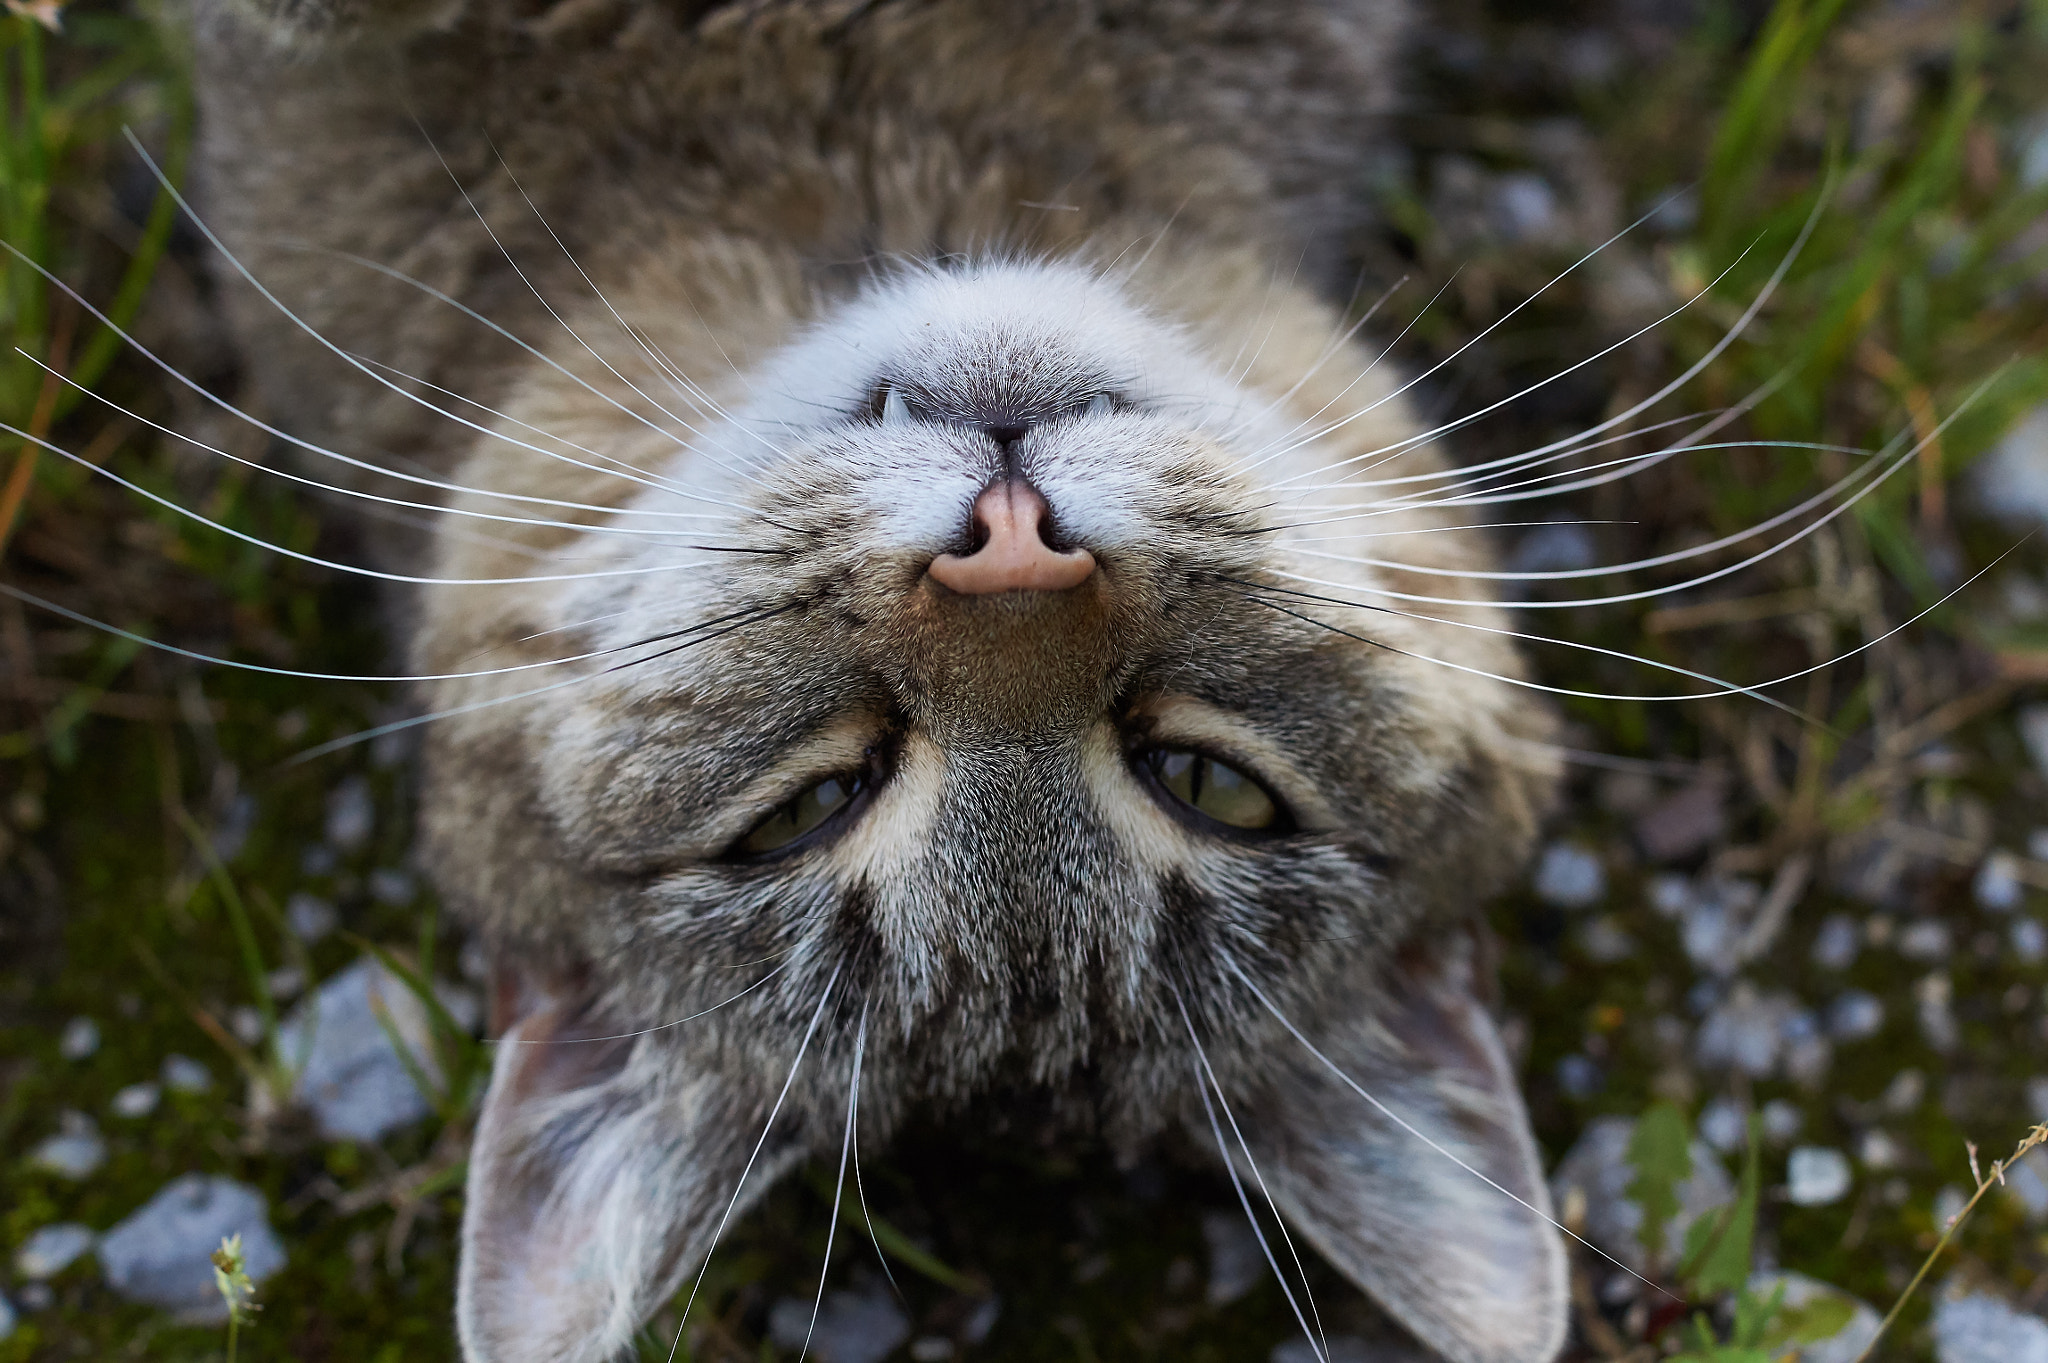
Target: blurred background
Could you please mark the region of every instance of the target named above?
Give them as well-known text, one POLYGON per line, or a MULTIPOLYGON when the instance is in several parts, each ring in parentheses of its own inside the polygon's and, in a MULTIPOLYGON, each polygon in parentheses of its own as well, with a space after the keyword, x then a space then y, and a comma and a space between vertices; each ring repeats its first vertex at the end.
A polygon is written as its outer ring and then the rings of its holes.
MULTIPOLYGON (((1994 1172, 2048 1115, 2048 257, 2048 5, 1928 0, 1451 0, 1426 5, 1407 109, 1373 178, 1381 225, 1352 244, 1373 335, 1393 339, 1434 421, 1501 406, 1457 435, 1462 460, 1502 457, 1613 418, 1690 379, 1614 428, 1616 460, 1711 426, 1693 450, 1608 484, 1532 501, 1500 546, 1511 569, 1562 574, 1699 549, 1661 570, 1534 579, 1522 628, 1587 647, 1531 646, 1540 679, 1564 691, 1570 790, 1525 885, 1490 912, 1500 943, 1502 1008, 1565 1221, 1608 1255, 1576 1255, 1574 1359, 1852 1362, 1925 1267, 1875 1356, 1971 1363, 2048 1361, 2048 1148, 1994 1172), (1886 460, 1899 468, 1757 536, 1741 534, 1886 460), (1660 697, 1712 689, 1671 668, 1765 689, 1683 702, 1660 697)), ((246 402, 213 302, 210 260, 122 129, 180 181, 194 130, 175 26, 115 0, 3 0, 0 65, 0 775, 0 1359, 447 1359, 466 1137, 487 1063, 476 1040, 480 969, 412 866, 412 741, 404 730, 300 764, 295 755, 404 715, 398 690, 209 667, 143 641, 278 668, 375 674, 396 664, 367 587, 204 528, 93 469, 271 543, 348 558, 352 527, 318 498, 166 437, 162 426, 259 463, 278 451, 171 376, 246 402)), ((869 1212, 843 1207, 813 1355, 832 1363, 954 1359, 1416 1360, 1353 1290, 1309 1263, 1325 1339, 1304 1340, 1227 1184, 1173 1155, 1123 1170, 992 1114, 964 1130, 920 1133, 863 1170, 869 1212)), ((718 1251, 675 1358, 794 1359, 810 1319, 833 1203, 829 1168, 782 1188, 718 1251)), ((642 1356, 669 1357, 681 1303, 649 1329, 642 1356)))

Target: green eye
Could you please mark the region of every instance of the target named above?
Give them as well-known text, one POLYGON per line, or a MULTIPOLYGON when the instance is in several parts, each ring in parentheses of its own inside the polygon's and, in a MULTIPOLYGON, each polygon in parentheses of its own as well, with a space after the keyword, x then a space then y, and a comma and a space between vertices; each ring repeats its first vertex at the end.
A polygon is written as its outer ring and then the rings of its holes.
POLYGON ((1285 820, 1274 798, 1253 778, 1231 766, 1200 753, 1179 749, 1157 748, 1142 756, 1161 788, 1181 804, 1229 827, 1258 831, 1279 829, 1285 820))
POLYGON ((740 842, 738 849, 742 854, 757 855, 776 851, 807 835, 847 807, 867 784, 863 776, 847 775, 829 778, 808 788, 778 808, 749 832, 740 842))

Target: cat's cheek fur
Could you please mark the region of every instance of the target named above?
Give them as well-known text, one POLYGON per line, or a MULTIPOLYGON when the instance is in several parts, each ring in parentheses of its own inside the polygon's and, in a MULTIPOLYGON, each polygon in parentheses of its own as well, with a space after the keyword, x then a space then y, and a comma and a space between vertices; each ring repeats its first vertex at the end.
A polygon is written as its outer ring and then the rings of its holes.
POLYGON ((1364 1288, 1406 1328, 1453 1363, 1523 1363, 1552 1358, 1563 1345, 1568 1321, 1568 1268, 1526 1113, 1497 1029, 1478 995, 1475 938, 1454 932, 1447 943, 1409 953, 1376 1003, 1347 1019, 1325 1022, 1300 1045, 1289 1046, 1270 1073, 1270 1085, 1244 1106, 1258 1116, 1245 1132, 1256 1168, 1286 1219, 1331 1262, 1364 1288), (1425 1141, 1454 1158, 1417 1160, 1414 1148, 1425 1141))

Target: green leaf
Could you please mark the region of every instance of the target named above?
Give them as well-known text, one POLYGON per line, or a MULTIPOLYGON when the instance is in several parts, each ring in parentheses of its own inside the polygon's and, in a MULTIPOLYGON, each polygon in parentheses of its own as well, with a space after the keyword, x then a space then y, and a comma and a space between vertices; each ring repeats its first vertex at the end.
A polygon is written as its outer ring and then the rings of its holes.
POLYGON ((1750 1120, 1749 1148, 1735 1201, 1716 1218, 1702 1218, 1689 1228, 1680 1276, 1697 1296, 1739 1291, 1748 1278, 1760 1190, 1760 1122, 1754 1115, 1750 1120))
POLYGON ((1832 1338, 1846 1328, 1854 1316, 1854 1303, 1847 1295, 1829 1292, 1815 1295, 1799 1306, 1785 1308, 1767 1331, 1764 1342, 1773 1346, 1811 1343, 1832 1338))
POLYGON ((1637 1237, 1652 1262, 1665 1254, 1665 1228, 1682 1207, 1676 1188, 1692 1175, 1690 1126, 1683 1112, 1674 1104, 1662 1101, 1649 1108, 1636 1122, 1627 1149, 1627 1160, 1636 1173, 1625 1194, 1643 1210, 1637 1237))

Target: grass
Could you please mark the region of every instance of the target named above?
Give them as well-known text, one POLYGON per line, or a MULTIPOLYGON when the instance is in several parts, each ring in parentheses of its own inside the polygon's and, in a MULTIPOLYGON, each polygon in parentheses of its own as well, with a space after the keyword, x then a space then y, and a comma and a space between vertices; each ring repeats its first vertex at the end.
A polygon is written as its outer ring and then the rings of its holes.
MULTIPOLYGON (((1940 33, 1911 31, 1911 13, 1838 0, 1787 1, 1758 12, 1719 6, 1642 74, 1476 81, 1458 58, 1423 66, 1409 141, 1425 154, 1381 185, 1389 227, 1360 250, 1419 282, 1387 305, 1410 365, 1433 363, 1520 303, 1517 319, 1454 363, 1433 391, 1453 411, 1503 398, 1628 332, 1627 281, 1665 301, 1701 297, 1671 322, 1465 434, 1463 451, 1487 458, 1609 418, 1704 361, 1686 396, 1634 420, 1745 404, 1729 435, 1836 448, 1707 450, 1578 500, 1606 555, 1635 557, 1737 531, 1852 469, 1851 449, 1915 449, 1902 472, 1795 551, 1674 599, 1544 613, 1539 628, 1702 672, 1751 678, 1807 669, 1929 611, 1911 630, 1774 693, 1818 723, 1749 702, 1569 702, 1574 746, 1721 776, 1727 830, 1681 867, 1805 887, 1775 944, 1744 977, 1813 1004, 1854 986, 1887 1004, 1877 1035, 1838 1045, 1823 1083, 1707 1072, 1657 1038, 1698 1026, 1678 927, 1646 908, 1653 875, 1629 828, 1666 768, 1578 774, 1557 830, 1606 859, 1609 917, 1638 947, 1621 960, 1592 954, 1584 922, 1521 892, 1495 907, 1505 1001, 1525 1041, 1530 1107, 1553 1160, 1595 1116, 1647 1114, 1637 1195, 1668 1196, 1674 1147, 1712 1098, 1791 1105, 1807 1142, 1852 1150, 1881 1130, 1901 1153, 1832 1207, 1782 1202, 1783 1145, 1754 1144, 1753 1224, 1655 1250, 1659 1281, 1706 1312, 1704 1327, 1622 1301, 1583 1314, 1589 1356, 1639 1358, 1660 1340, 1704 1358, 1775 1357, 1801 1319, 1738 1291, 1754 1252, 1895 1309, 1885 1357, 1926 1357, 1927 1263, 2020 1296, 2048 1276, 2048 1240, 1974 1169, 1972 1143, 2003 1149, 2030 1125, 2016 1098, 2047 1041, 2048 971, 1999 947, 2008 922, 1972 907, 1968 882, 1985 845, 2022 846, 2048 796, 2028 769, 2009 712, 2048 679, 2048 627, 2000 604, 2048 559, 2032 542, 1958 597, 1946 595, 2016 539, 1970 513, 1957 479, 2021 414, 2048 396, 2047 187, 2019 183, 2023 130, 2042 126, 2048 10, 1959 4, 1940 33), (1538 133, 1569 118, 1626 211, 1678 198, 1596 264, 1539 293, 1577 249, 1554 239, 1510 240, 1464 223, 1449 171, 1574 173, 1538 133), (1872 923, 1944 922, 1959 948, 1939 967, 1875 946, 1837 973, 1809 955, 1830 913, 1872 923), (1928 849, 1894 904, 1872 908, 1844 888, 1844 856, 1902 824, 1928 849), (1937 1050, 1916 1020, 1931 977, 1946 977, 1959 1043, 1937 1050), (1781 268, 1782 277, 1738 342, 1715 347, 1781 268), (1943 1189, 1967 1194, 1968 1219, 1935 1224, 1943 1189), (1915 1102, 1883 1105, 1906 1070, 1929 1080, 1915 1102), (1567 1059, 1592 1065, 1598 1087, 1562 1083, 1567 1059)), ((408 862, 413 794, 402 740, 292 766, 293 754, 387 719, 395 698, 372 689, 199 669, 11 601, 0 603, 7 708, 0 753, 0 1251, 56 1219, 107 1227, 187 1169, 230 1174, 264 1190, 291 1256, 232 1345, 245 1358, 447 1359, 463 1148, 483 1061, 427 982, 452 976, 461 945, 430 901, 372 892, 408 862), (434 1116, 380 1145, 326 1142, 249 1095, 288 1084, 267 977, 282 964, 322 979, 369 953, 416 986, 436 1025, 434 1116), (67 1107, 99 1116, 111 1153, 82 1185, 34 1169, 25 1157, 67 1107), (112 1095, 176 1052, 205 1059, 216 1083, 134 1123, 106 1116, 112 1095), (300 943, 283 910, 295 892, 341 904, 354 933, 300 943), (331 798, 356 780, 376 811, 366 837, 325 852, 331 798), (88 1060, 61 1058, 55 1036, 72 1015, 98 1018, 106 1041, 88 1060)), ((175 55, 129 10, 95 4, 65 12, 61 34, 18 10, 0 21, 6 100, 0 146, 1 329, 21 351, 0 368, 0 581, 142 634, 254 661, 361 673, 384 652, 375 603, 349 585, 194 528, 36 453, 45 437, 239 529, 308 550, 331 530, 245 469, 193 465, 49 376, 51 369, 167 422, 192 415, 24 262, 47 267, 222 387, 236 374, 188 325, 206 306, 199 261, 117 136, 130 123, 179 175, 191 119, 175 55)), ((989 1359, 1262 1359, 1293 1327, 1271 1282, 1222 1307, 1202 1296, 1203 1212, 1227 1206, 1228 1190, 1170 1160, 1125 1172, 1092 1155, 1037 1144, 990 1112, 966 1133, 917 1132, 865 1175, 875 1226, 842 1205, 832 1282, 877 1275, 877 1242, 922 1328, 949 1330, 998 1295, 989 1359)), ((758 1358, 771 1303, 813 1291, 833 1205, 824 1168, 777 1191, 715 1258, 680 1358, 758 1358)), ((0 1347, 0 1362, 80 1357, 219 1358, 226 1338, 120 1302, 82 1265, 0 1347)), ((1578 22, 1497 4, 1454 21, 1493 61, 1578 22)), ((1645 670, 1551 648, 1537 654, 1547 681, 1593 691, 1643 690, 1645 670)), ((1310 1268, 1332 1330, 1372 1328, 1333 1274, 1310 1268)), ((652 1326, 642 1356, 667 1357, 673 1313, 652 1326)))

